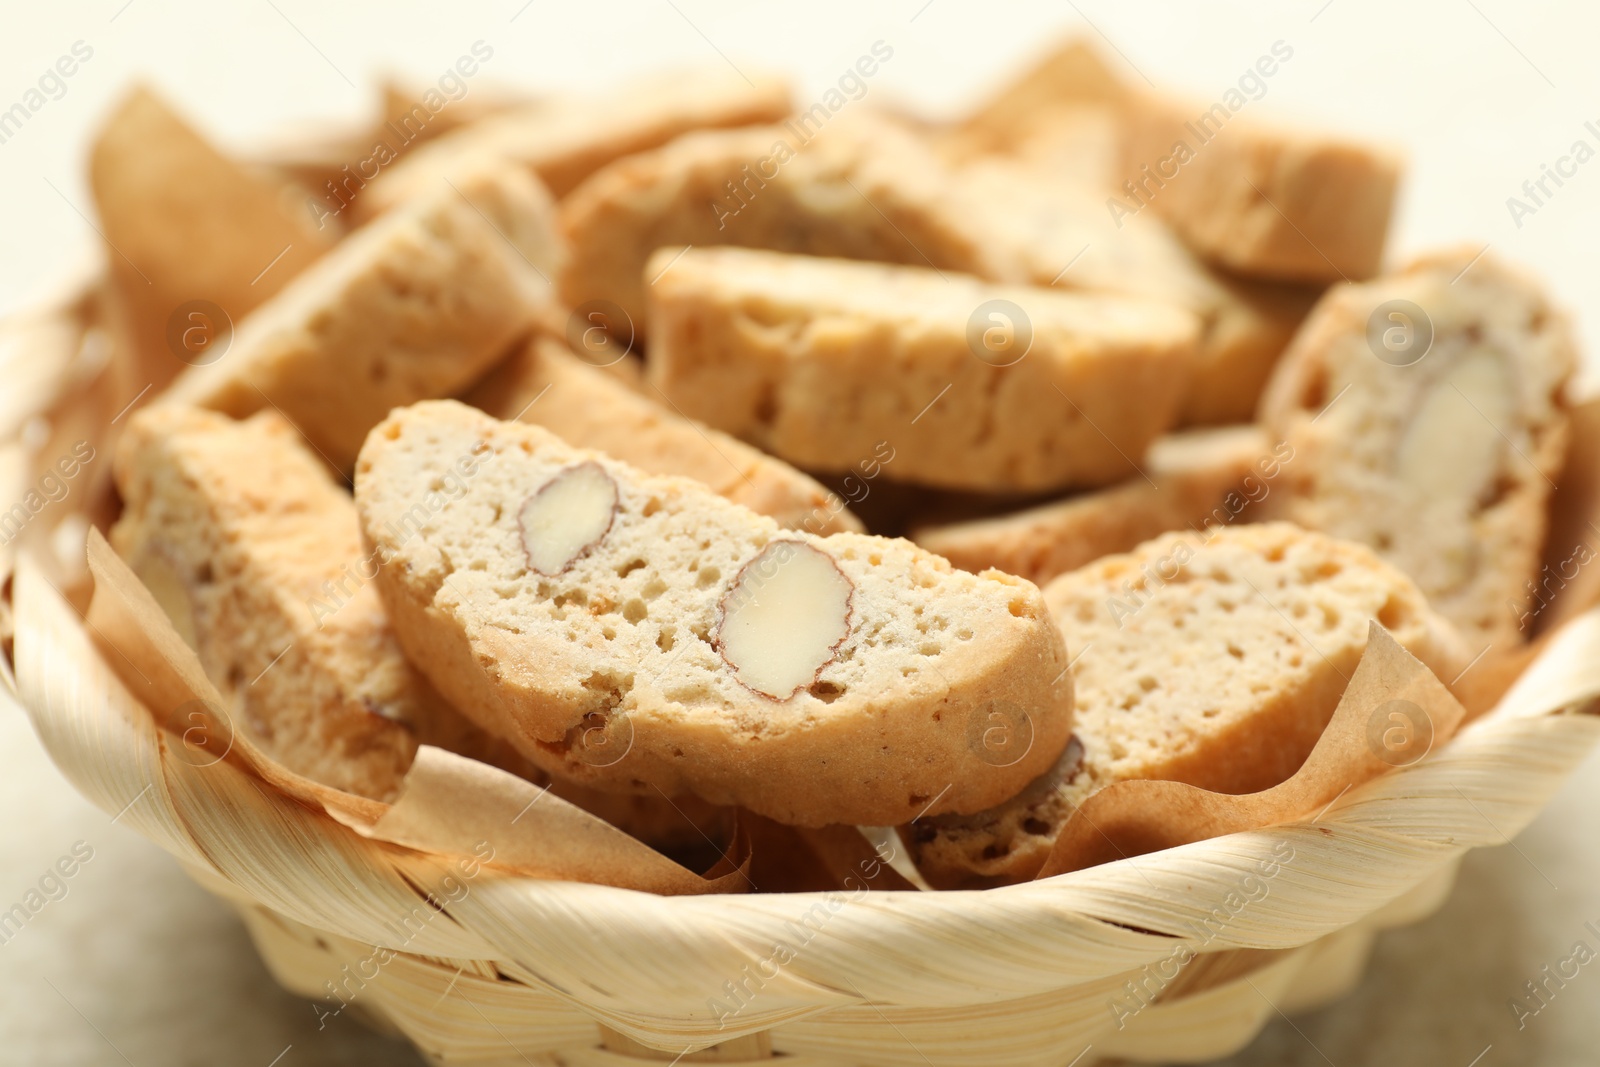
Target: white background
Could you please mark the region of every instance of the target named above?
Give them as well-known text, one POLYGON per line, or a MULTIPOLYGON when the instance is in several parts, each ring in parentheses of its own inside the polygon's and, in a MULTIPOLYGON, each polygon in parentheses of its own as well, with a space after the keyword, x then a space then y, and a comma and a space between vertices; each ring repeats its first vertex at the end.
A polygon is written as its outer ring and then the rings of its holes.
MULTIPOLYGON (((1390 250, 1397 260, 1435 244, 1463 242, 1535 266, 1576 314, 1585 343, 1600 339, 1595 239, 1600 238, 1600 158, 1588 163, 1518 228, 1505 202, 1581 137, 1600 150, 1600 69, 1600 7, 1489 0, 1175 3, 826 2, 780 7, 686 0, 561 5, 547 1, 439 5, 247 0, 229 6, 145 0, 46 5, 5 0, 0 12, 0 111, 15 103, 78 40, 95 54, 0 151, 0 312, 27 302, 95 247, 82 162, 96 123, 131 80, 147 78, 222 144, 251 153, 298 120, 361 117, 373 104, 375 75, 394 70, 431 81, 479 38, 495 50, 481 77, 532 89, 601 87, 650 68, 700 62, 789 70, 811 98, 879 38, 895 49, 869 92, 948 115, 1022 67, 1061 33, 1076 30, 1113 49, 1125 74, 1215 99, 1280 38, 1295 50, 1251 113, 1299 116, 1389 142, 1404 149, 1410 162, 1390 250)), ((52 904, 0 953, 0 1062, 73 1065, 207 1063, 296 1065, 420 1061, 343 1019, 318 1034, 311 1007, 273 987, 229 912, 189 884, 165 856, 80 800, 47 762, 20 710, 0 706, 0 908, 21 897, 77 839, 96 849, 65 900, 52 904)), ((1434 1064, 1593 1064, 1600 1048, 1600 961, 1587 968, 1520 1032, 1506 1003, 1545 965, 1568 955, 1588 920, 1600 920, 1600 760, 1592 760, 1516 846, 1469 856, 1456 896, 1436 918, 1383 939, 1362 992, 1332 1010, 1273 1027, 1237 1064, 1434 1064)))

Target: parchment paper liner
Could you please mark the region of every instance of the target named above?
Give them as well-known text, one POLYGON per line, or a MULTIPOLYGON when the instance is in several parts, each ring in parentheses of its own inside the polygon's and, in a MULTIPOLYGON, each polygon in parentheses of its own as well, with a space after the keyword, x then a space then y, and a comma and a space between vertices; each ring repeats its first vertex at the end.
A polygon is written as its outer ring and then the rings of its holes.
POLYGON ((231 722, 222 696, 207 679, 194 651, 185 643, 150 594, 97 530, 90 530, 87 561, 96 586, 86 621, 109 666, 179 746, 187 734, 197 764, 223 759, 309 807, 320 810, 365 837, 441 856, 470 859, 475 842, 492 841, 495 867, 513 873, 546 878, 600 883, 664 894, 742 892, 749 886, 750 838, 737 824, 722 862, 702 877, 634 838, 541 787, 499 769, 429 746, 422 746, 392 805, 343 792, 289 771, 254 744, 242 724, 231 722))

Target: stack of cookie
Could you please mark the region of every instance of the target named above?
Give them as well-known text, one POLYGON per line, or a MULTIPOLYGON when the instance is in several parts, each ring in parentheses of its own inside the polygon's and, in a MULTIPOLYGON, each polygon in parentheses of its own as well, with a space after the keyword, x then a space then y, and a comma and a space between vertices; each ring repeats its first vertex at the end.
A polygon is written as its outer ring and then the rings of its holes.
POLYGON ((115 548, 156 596, 259 746, 302 775, 380 801, 397 797, 419 745, 437 745, 546 786, 661 850, 696 848, 748 814, 793 828, 894 827, 929 886, 983 887, 1035 877, 1081 801, 1118 780, 1165 779, 1234 794, 1268 789, 1297 771, 1327 724, 1376 622, 1445 682, 1530 640, 1552 498, 1567 452, 1572 331, 1533 278, 1473 250, 1437 252, 1389 274, 1381 267, 1399 165, 1379 148, 1133 89, 1084 45, 1070 43, 955 125, 917 123, 868 108, 796 107, 778 78, 685 74, 590 98, 509 102, 469 115, 419 148, 397 141, 332 222, 289 169, 267 173, 228 158, 149 92, 133 94, 95 148, 94 187, 104 230, 135 274, 113 273, 120 373, 150 386, 117 443, 115 548))

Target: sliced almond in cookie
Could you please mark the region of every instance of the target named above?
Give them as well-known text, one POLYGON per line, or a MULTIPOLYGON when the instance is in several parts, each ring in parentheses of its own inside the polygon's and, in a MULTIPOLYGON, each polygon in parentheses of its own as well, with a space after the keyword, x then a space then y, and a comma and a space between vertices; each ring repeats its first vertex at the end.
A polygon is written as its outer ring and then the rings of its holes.
POLYGON ((685 413, 748 440, 807 470, 847 471, 885 439, 896 449, 888 477, 920 484, 985 491, 1024 491, 1106 484, 1136 473, 1130 460, 1175 421, 1194 352, 1197 320, 1181 308, 1152 301, 987 284, 967 276, 915 268, 733 248, 662 250, 652 260, 651 319, 655 323, 647 379, 685 413))
POLYGON ((554 275, 562 253, 550 227, 552 209, 548 194, 526 173, 504 162, 491 162, 349 236, 339 247, 237 325, 230 348, 216 361, 187 370, 157 402, 208 408, 238 417, 273 408, 285 414, 332 465, 348 470, 367 432, 394 406, 462 390, 483 374, 553 298, 546 278, 554 275))
POLYGON ((1373 619, 1442 678, 1454 678, 1470 657, 1458 634, 1428 606, 1413 583, 1366 548, 1279 522, 1169 534, 1061 576, 1045 587, 1045 598, 1075 654, 1075 728, 1080 761, 1065 760, 1013 800, 978 815, 921 818, 907 831, 919 869, 936 885, 969 887, 1027 878, 1037 872, 1066 819, 1087 794, 1125 779, 1171 779, 1226 793, 1248 793, 1269 787, 1293 774, 1315 745, 1365 648, 1373 619))
POLYGON ((637 391, 610 365, 592 366, 554 338, 539 336, 515 351, 464 397, 465 401, 500 419, 516 419, 547 428, 575 446, 603 451, 650 474, 691 476, 730 500, 777 519, 781 525, 819 535, 863 529, 841 499, 813 479, 785 463, 722 432, 692 421, 668 407, 658 391, 642 386, 637 391))
POLYGON ((741 569, 719 606, 719 618, 714 640, 721 655, 745 687, 777 701, 787 700, 816 681, 821 671, 836 659, 839 646, 850 633, 854 585, 825 551, 805 542, 782 540, 770 543, 741 569))
POLYGON ((1540 569, 1551 485, 1559 476, 1568 434, 1567 384, 1578 360, 1570 326, 1535 280, 1476 249, 1460 249, 1428 257, 1393 275, 1331 290, 1307 321, 1262 400, 1263 422, 1294 449, 1278 513, 1305 526, 1368 544, 1415 579, 1433 605, 1481 650, 1491 646, 1507 652, 1523 641, 1538 602, 1526 589, 1540 569))
POLYGON ((387 560, 376 579, 409 658, 463 711, 551 771, 611 791, 689 793, 798 825, 899 823, 922 811, 974 811, 1010 796, 1057 759, 1071 729, 1066 651, 1034 585, 996 572, 970 575, 903 541, 845 533, 823 538, 787 530, 687 479, 653 477, 598 453, 577 449, 540 427, 498 421, 459 403, 435 400, 396 411, 371 434, 357 467, 356 492, 365 538, 387 560), (971 720, 998 707, 1027 721, 1032 744, 1001 767, 971 740, 971 720), (519 511, 552 482, 574 501, 557 546, 530 553, 519 511), (614 758, 587 761, 574 745, 594 729, 626 741, 614 758), (608 494, 590 470, 603 472, 617 492, 614 519, 596 539, 608 494))
POLYGON ((599 464, 583 462, 558 472, 523 503, 518 513, 523 545, 530 566, 541 575, 552 576, 564 572, 581 557, 599 545, 615 520, 618 502, 617 484, 599 464))

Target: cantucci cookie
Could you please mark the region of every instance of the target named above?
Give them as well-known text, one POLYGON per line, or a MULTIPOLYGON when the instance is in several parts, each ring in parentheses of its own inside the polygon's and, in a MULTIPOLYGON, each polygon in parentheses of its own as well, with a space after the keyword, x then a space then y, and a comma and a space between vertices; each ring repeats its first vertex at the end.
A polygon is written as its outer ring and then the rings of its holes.
POLYGON ((552 772, 613 791, 686 792, 796 825, 901 823, 923 811, 977 811, 1010 796, 1056 761, 1070 732, 1070 679, 1064 647, 1035 586, 997 572, 970 576, 908 543, 848 533, 822 538, 789 531, 688 479, 651 477, 599 453, 573 448, 541 427, 498 421, 455 401, 434 401, 396 411, 372 433, 357 465, 356 496, 366 539, 387 561, 377 579, 398 635, 412 660, 458 707, 552 772), (1022 754, 998 759, 984 741, 990 715, 1007 716, 1029 740, 1022 754), (583 737, 596 730, 616 741, 607 760, 585 759, 583 737))
POLYGON ((1121 221, 1149 207, 1167 219, 1190 246, 1211 261, 1253 277, 1321 282, 1369 278, 1380 269, 1400 168, 1398 159, 1385 150, 1332 134, 1269 124, 1233 114, 1246 98, 1233 89, 1240 103, 1184 101, 1144 94, 1134 99, 1127 112, 1131 120, 1120 192, 1107 205, 1121 221))
POLYGON ((1166 534, 1127 554, 1108 557, 1051 581, 1044 596, 1075 656, 1075 746, 1057 766, 1013 800, 976 816, 920 818, 907 831, 920 870, 939 886, 978 885, 1030 877, 1038 870, 1066 819, 1084 797, 1112 782, 1130 779, 1175 780, 1230 794, 1269 788, 1298 769, 1326 726, 1366 645, 1370 620, 1376 619, 1404 647, 1445 680, 1453 677, 1469 659, 1459 636, 1427 604, 1414 583, 1365 548, 1281 522, 1166 534))
POLYGON ((1567 384, 1578 360, 1569 323, 1535 280, 1490 256, 1465 248, 1426 257, 1397 274, 1365 284, 1336 287, 1318 306, 1292 347, 1261 404, 1264 423, 1296 449, 1282 503, 1284 518, 1370 545, 1416 580, 1431 602, 1475 644, 1507 651, 1527 637, 1522 628, 1528 583, 1539 574, 1552 483, 1559 477, 1568 435, 1567 384))
POLYGON ((1215 424, 1248 421, 1277 360, 1315 300, 1319 290, 1304 286, 1253 282, 1223 275, 1202 263, 1159 219, 1148 215, 1112 221, 1105 208, 1105 194, 1056 177, 1048 170, 1009 160, 983 160, 962 169, 957 177, 971 201, 980 204, 992 242, 1013 249, 1025 277, 1035 285, 1140 296, 1179 304, 1199 316, 1202 325, 1193 370, 1182 408, 1183 424, 1215 424))
POLYGON ((347 471, 367 433, 393 407, 462 390, 482 375, 553 298, 549 281, 560 261, 560 246, 550 227, 552 207, 548 195, 530 175, 507 163, 492 163, 359 230, 240 325, 229 347, 215 361, 188 370, 164 395, 162 402, 213 409, 239 418, 269 408, 287 415, 330 464, 347 471))
POLYGON ((1083 106, 1118 110, 1128 91, 1095 48, 1080 39, 1069 39, 1050 51, 1022 75, 1006 84, 941 138, 951 159, 969 159, 988 154, 1010 155, 1056 119, 1064 108, 1083 106))
POLYGON ((285 190, 219 152, 148 88, 136 87, 105 122, 90 152, 89 176, 116 294, 139 358, 136 391, 149 385, 162 386, 194 360, 205 358, 205 346, 272 295, 333 245, 334 234, 319 232, 305 212, 289 209, 285 190))
POLYGON ((1160 438, 1152 444, 1142 465, 1143 473, 1113 487, 998 516, 916 528, 909 535, 913 541, 966 570, 999 569, 1040 584, 1108 554, 1128 551, 1164 532, 1242 521, 1247 508, 1266 499, 1291 450, 1283 442, 1273 448, 1259 427, 1243 426, 1190 431, 1160 438))
POLYGON ((616 159, 655 148, 693 129, 743 126, 777 121, 790 112, 791 98, 787 81, 755 71, 753 80, 719 67, 656 75, 609 93, 592 96, 560 96, 539 100, 481 120, 413 152, 353 198, 358 218, 367 219, 431 191, 441 181, 459 174, 476 159, 486 156, 509 160, 532 171, 556 197, 562 197, 593 172, 616 159))
POLYGON ((495 418, 520 420, 545 427, 573 445, 604 452, 649 474, 690 476, 730 500, 775 518, 783 526, 820 535, 864 529, 840 498, 803 473, 719 431, 698 424, 633 389, 619 376, 585 362, 558 340, 541 335, 520 348, 463 398, 495 418))
POLYGON ((596 173, 560 205, 561 226, 574 252, 559 285, 564 302, 574 308, 599 299, 619 305, 640 335, 647 333, 646 293, 656 275, 644 273, 647 259, 661 247, 728 245, 932 267, 1011 281, 1023 280, 1012 252, 995 244, 980 214, 931 150, 904 129, 879 117, 838 116, 821 128, 798 116, 782 126, 691 133, 660 149, 626 158, 596 173))
POLYGON ((1119 109, 1106 105, 1079 104, 1057 106, 1041 114, 1036 124, 1010 153, 1017 159, 1046 177, 1051 182, 1072 186, 1104 196, 1120 178, 1127 125, 1119 109))
POLYGON ((115 454, 115 479, 126 506, 109 540, 157 598, 230 704, 233 719, 285 766, 326 784, 376 799, 392 799, 421 742, 493 762, 522 764, 508 745, 490 738, 447 705, 406 660, 392 634, 371 577, 378 561, 362 548, 354 504, 292 427, 271 411, 239 423, 213 412, 166 406, 133 416, 115 454))
POLYGON ((754 443, 805 469, 847 471, 884 439, 894 443, 896 458, 888 476, 925 485, 991 491, 1023 491, 1106 484, 1132 474, 1132 459, 1175 421, 1194 348, 1197 324, 1187 311, 1152 301, 987 284, 966 276, 923 269, 732 248, 662 250, 650 261, 653 334, 647 379, 685 413, 754 443))

